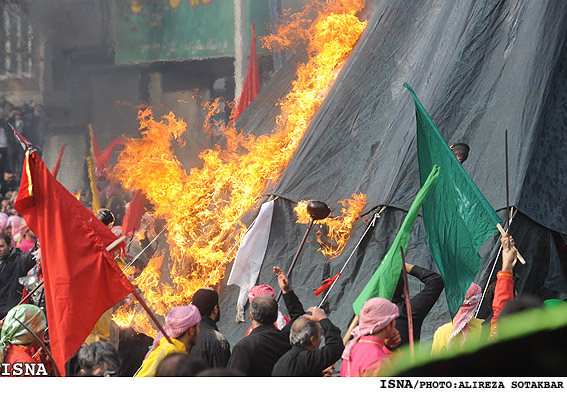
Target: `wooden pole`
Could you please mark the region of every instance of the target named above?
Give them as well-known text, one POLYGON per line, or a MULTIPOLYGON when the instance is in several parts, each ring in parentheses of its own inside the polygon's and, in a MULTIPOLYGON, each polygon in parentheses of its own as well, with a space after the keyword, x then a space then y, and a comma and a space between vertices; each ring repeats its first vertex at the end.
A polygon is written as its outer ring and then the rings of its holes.
MULTIPOLYGON (((508 150, 508 136, 507 129, 505 129, 505 171, 506 193, 506 221, 507 229, 510 224, 510 212, 509 191, 509 173, 508 150)), ((508 242, 508 250, 510 250, 511 246, 509 239, 508 242)))
MULTIPOLYGON (((513 249, 514 249, 518 252, 516 254, 518 259, 522 264, 526 264, 526 262, 515 246, 514 246, 510 248, 513 249)), ((507 234, 499 223, 496 225, 502 236, 503 236, 507 234)))
POLYGON ((162 325, 160 323, 155 315, 147 305, 143 299, 138 292, 138 289, 131 293, 134 295, 134 296, 142 306, 149 316, 153 322, 163 335, 168 341, 169 343, 173 344, 172 340, 166 332, 162 325))
MULTIPOLYGON (((314 224, 314 220, 312 219, 311 219, 307 227, 306 231, 298 249, 292 261, 287 273, 288 278, 288 280, 290 276, 298 258, 307 239, 307 237, 314 224)), ((278 303, 281 298, 282 294, 281 290, 277 298, 278 303)))
POLYGON ((343 344, 346 345, 346 344, 349 340, 352 332, 356 326, 357 326, 359 321, 359 317, 355 315, 355 316, 348 329, 344 337, 343 338, 343 344))
POLYGON ((403 246, 400 246, 401 255, 402 259, 402 270, 404 285, 404 290, 406 306, 407 310, 408 328, 408 333, 410 353, 412 360, 414 357, 414 347, 413 324, 413 319, 409 292, 407 272, 405 266, 406 262, 405 261, 405 257, 403 249, 403 246))

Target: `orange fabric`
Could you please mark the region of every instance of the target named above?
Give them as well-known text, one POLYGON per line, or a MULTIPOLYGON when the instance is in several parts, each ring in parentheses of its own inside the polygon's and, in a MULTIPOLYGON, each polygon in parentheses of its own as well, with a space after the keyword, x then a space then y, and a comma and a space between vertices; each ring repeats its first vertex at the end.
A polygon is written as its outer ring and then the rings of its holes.
POLYGON ((80 347, 102 314, 135 289, 118 267, 111 254, 104 249, 118 238, 54 178, 35 151, 30 156, 29 163, 33 185, 33 197, 28 193, 28 178, 23 176, 15 206, 17 210, 25 219, 29 227, 40 239, 41 244, 46 306, 52 353, 63 374, 65 363, 80 347))
POLYGON ((239 116, 253 100, 260 91, 261 89, 261 82, 256 45, 256 40, 253 23, 252 25, 251 23, 252 35, 250 50, 249 61, 247 68, 247 74, 244 81, 242 91, 237 104, 235 119, 236 120, 239 116))
POLYGON ((497 275, 497 283, 495 289, 494 297, 492 306, 493 310, 493 317, 491 320, 491 328, 489 338, 493 339, 497 331, 497 322, 505 305, 512 300, 514 296, 513 277, 511 272, 501 271, 497 275))

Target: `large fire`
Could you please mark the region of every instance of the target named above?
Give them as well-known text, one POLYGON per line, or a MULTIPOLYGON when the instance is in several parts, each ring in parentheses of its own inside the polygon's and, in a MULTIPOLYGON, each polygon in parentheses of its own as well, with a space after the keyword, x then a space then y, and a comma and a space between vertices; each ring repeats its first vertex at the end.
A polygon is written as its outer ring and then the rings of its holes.
MULTIPOLYGON (((288 164, 312 118, 320 106, 339 71, 367 24, 355 16, 364 6, 364 0, 336 1, 327 3, 315 2, 312 10, 322 11, 304 31, 301 38, 306 40, 310 60, 299 67, 290 93, 280 102, 281 112, 277 119, 277 129, 271 133, 257 137, 238 132, 232 124, 223 130, 228 144, 224 150, 219 147, 201 152, 202 169, 192 168, 188 175, 172 151, 172 140, 180 143, 187 124, 171 112, 157 122, 149 108, 139 112, 141 139, 128 139, 113 173, 126 189, 142 189, 155 208, 155 216, 165 219, 169 249, 169 277, 162 276, 163 253, 153 258, 134 283, 140 288, 152 309, 160 315, 165 315, 170 307, 189 303, 193 293, 207 282, 210 287, 218 284, 224 275, 224 267, 213 273, 225 256, 231 245, 240 240, 246 229, 240 221, 241 216, 257 204, 270 181, 276 181, 288 164)), ((135 304, 122 306, 112 317, 119 326, 129 326, 150 335, 155 333, 145 314, 135 314, 135 304)), ((308 18, 295 17, 290 25, 283 26, 275 35, 266 38, 265 46, 279 42, 280 46, 294 42, 294 23, 308 24, 308 18)), ((335 219, 337 233, 348 233, 364 204, 365 196, 355 196, 356 203, 348 203, 357 210, 346 215, 347 220, 335 219), (341 222, 347 226, 340 230, 341 222)))

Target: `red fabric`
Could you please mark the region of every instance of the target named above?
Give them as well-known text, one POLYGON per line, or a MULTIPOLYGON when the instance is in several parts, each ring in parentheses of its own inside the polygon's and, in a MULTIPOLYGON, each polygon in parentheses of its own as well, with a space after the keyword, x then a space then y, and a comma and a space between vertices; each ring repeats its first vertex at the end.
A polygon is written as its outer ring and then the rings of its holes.
POLYGON ((24 150, 31 149, 32 145, 26 138, 11 125, 10 126, 16 138, 17 139, 24 150))
POLYGON ((62 157, 65 147, 66 149, 67 143, 64 143, 61 148, 55 165, 52 171, 53 176, 56 178, 57 178, 58 170, 59 172, 62 157))
POLYGON ((45 284, 45 295, 47 314, 52 351, 57 364, 64 374, 64 364, 80 347, 102 314, 135 289, 118 267, 111 254, 104 248, 118 238, 54 178, 36 152, 32 152, 29 157, 29 168, 32 180, 32 195, 28 192, 27 157, 24 162, 23 174, 15 207, 41 242, 42 266, 45 284))
MULTIPOLYGON (((118 146, 123 146, 124 144, 121 139, 114 139, 104 151, 100 152, 100 147, 98 147, 98 155, 95 151, 95 165, 98 172, 102 172, 109 164, 113 149, 118 146)), ((93 151, 94 149, 94 143, 93 145, 93 151)), ((98 146, 98 142, 97 145, 98 146)))
POLYGON ((507 271, 500 271, 497 275, 497 283, 495 288, 494 297, 492 305, 493 311, 493 317, 491 320, 491 327, 490 336, 492 337, 496 331, 497 322, 505 305, 513 299, 514 295, 514 286, 512 273, 507 271))
POLYGON ((140 225, 141 219, 145 211, 144 207, 146 202, 145 196, 141 190, 137 190, 133 198, 130 203, 129 207, 124 217, 123 221, 122 230, 122 234, 128 237, 133 236, 134 231, 138 229, 140 225))
POLYGON ((333 278, 328 278, 324 280, 323 280, 322 284, 319 288, 314 291, 314 295, 317 296, 318 296, 331 285, 341 276, 341 273, 337 273, 333 278))
POLYGON ((251 24, 252 34, 249 61, 247 68, 247 74, 244 81, 242 91, 236 108, 235 121, 239 116, 253 100, 260 91, 261 89, 261 82, 256 45, 256 40, 253 23, 251 24))
MULTIPOLYGON (((24 377, 30 375, 13 375, 13 364, 17 363, 28 364, 34 363, 38 363, 25 349, 17 345, 9 345, 6 356, 3 363, 9 363, 8 372, 10 377, 24 377)), ((22 367, 22 372, 26 368, 22 367)))

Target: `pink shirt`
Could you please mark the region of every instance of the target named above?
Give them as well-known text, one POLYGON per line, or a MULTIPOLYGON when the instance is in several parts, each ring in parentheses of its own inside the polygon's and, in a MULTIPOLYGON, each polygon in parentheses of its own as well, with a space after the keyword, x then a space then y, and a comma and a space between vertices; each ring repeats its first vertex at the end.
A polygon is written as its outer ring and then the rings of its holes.
POLYGON ((384 345, 384 341, 371 335, 361 336, 360 340, 353 346, 350 355, 350 361, 343 359, 340 372, 342 377, 354 376, 360 376, 361 373, 371 370, 370 374, 375 376, 382 362, 384 362, 391 353, 384 345))

